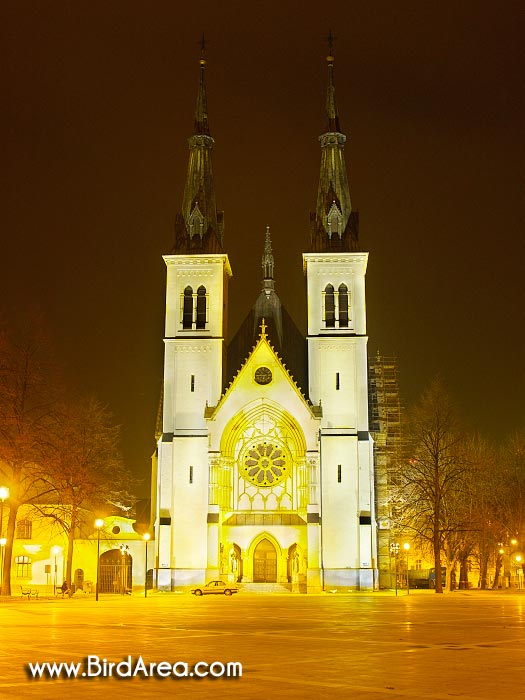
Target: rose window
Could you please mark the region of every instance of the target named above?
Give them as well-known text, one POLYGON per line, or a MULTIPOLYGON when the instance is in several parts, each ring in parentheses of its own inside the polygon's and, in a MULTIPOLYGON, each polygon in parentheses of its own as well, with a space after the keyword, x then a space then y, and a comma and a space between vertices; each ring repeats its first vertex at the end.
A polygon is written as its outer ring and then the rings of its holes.
POLYGON ((252 445, 247 448, 242 459, 241 470, 243 477, 259 487, 270 487, 276 485, 282 481, 288 476, 289 468, 284 450, 274 444, 265 442, 261 442, 252 445))

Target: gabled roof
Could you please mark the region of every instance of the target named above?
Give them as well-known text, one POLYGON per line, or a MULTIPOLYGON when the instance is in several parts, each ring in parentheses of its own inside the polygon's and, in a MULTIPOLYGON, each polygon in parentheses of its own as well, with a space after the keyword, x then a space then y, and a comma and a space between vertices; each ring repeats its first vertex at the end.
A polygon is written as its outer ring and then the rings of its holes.
POLYGON ((279 384, 284 378, 286 386, 290 387, 313 418, 318 418, 321 414, 320 407, 313 406, 306 397, 297 381, 289 369, 270 342, 267 332, 268 328, 263 318, 261 326, 261 330, 258 341, 248 354, 244 363, 242 363, 224 391, 216 407, 206 407, 206 418, 213 419, 232 393, 241 388, 241 385, 248 375, 250 383, 253 383, 253 389, 250 389, 250 396, 255 388, 259 387, 261 395, 267 395, 274 400, 276 392, 280 391, 279 384), (261 366, 269 367, 272 372, 272 381, 267 385, 257 383, 254 372, 261 366))
POLYGON ((252 352, 257 341, 258 333, 258 328, 263 318, 265 319, 267 337, 274 350, 286 365, 290 374, 304 395, 308 398, 307 342, 305 338, 295 324, 292 318, 275 293, 265 298, 262 292, 257 301, 249 312, 235 335, 230 342, 227 349, 226 375, 225 380, 230 383, 233 378, 252 352))

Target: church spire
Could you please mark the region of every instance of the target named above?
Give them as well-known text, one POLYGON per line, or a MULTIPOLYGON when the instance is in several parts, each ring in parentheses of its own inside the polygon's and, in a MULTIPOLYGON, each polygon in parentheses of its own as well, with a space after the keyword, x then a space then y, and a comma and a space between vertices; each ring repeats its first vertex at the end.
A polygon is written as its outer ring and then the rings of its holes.
POLYGON ((263 290, 275 289, 274 278, 274 259, 271 242, 270 231, 270 227, 267 225, 265 239, 264 250, 262 258, 263 280, 263 290))
POLYGON ((352 208, 344 155, 344 145, 347 137, 341 132, 336 101, 334 74, 334 58, 332 48, 334 38, 330 30, 328 40, 330 52, 327 57, 328 73, 328 81, 326 107, 327 131, 319 137, 321 148, 321 164, 316 211, 311 214, 311 242, 313 252, 341 252, 356 251, 358 247, 358 219, 357 212, 353 212, 352 208))
POLYGON ((199 62, 200 68, 200 76, 195 113, 194 130, 196 134, 210 136, 208 121, 208 117, 207 100, 205 82, 205 69, 206 65, 205 52, 206 41, 203 34, 200 44, 201 48, 201 58, 199 62))
POLYGON ((212 172, 211 153, 214 143, 209 130, 207 100, 205 80, 206 61, 205 56, 205 40, 203 35, 201 42, 201 57, 199 63, 199 83, 195 110, 194 133, 188 140, 190 153, 181 214, 177 216, 175 228, 176 230, 175 253, 202 253, 206 254, 222 252, 223 224, 223 212, 217 212, 212 172))

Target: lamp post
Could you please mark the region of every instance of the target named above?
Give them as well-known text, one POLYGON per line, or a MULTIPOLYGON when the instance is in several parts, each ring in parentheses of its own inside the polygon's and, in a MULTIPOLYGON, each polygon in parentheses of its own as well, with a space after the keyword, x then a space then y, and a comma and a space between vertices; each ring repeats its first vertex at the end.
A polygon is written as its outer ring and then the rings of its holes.
POLYGON ((3 512, 4 502, 9 496, 9 488, 5 487, 0 487, 0 538, 3 537, 3 512))
POLYGON ((392 542, 390 545, 390 555, 395 557, 395 594, 397 598, 398 592, 398 560, 399 550, 400 544, 392 542))
POLYGON ((517 584, 518 589, 522 589, 522 576, 523 572, 522 565, 522 557, 520 554, 516 554, 515 557, 516 572, 517 584))
POLYGON ((4 550, 7 540, 3 536, 3 512, 4 502, 9 496, 9 489, 6 487, 0 487, 0 537, 2 552, 0 567, 0 593, 3 585, 4 552, 4 550))
POLYGON ((150 539, 150 533, 146 532, 143 536, 143 539, 145 543, 145 575, 144 594, 146 598, 147 596, 147 584, 148 568, 147 564, 148 548, 148 542, 150 539))
POLYGON ((120 549, 122 557, 121 564, 121 577, 122 595, 125 595, 127 591, 127 585, 126 566, 125 566, 127 555, 129 555, 129 546, 124 544, 120 544, 120 549))
POLYGON ((0 540, 1 553, 0 562, 0 595, 2 590, 3 582, 3 569, 5 552, 5 548, 7 541, 6 537, 5 539, 3 536, 0 540))
POLYGON ((57 557, 60 553, 61 551, 61 547, 57 546, 53 546, 55 547, 52 547, 51 551, 54 557, 54 595, 56 595, 57 581, 57 557))
POLYGON ((406 542, 403 545, 403 547, 406 552, 406 574, 407 590, 407 594, 411 593, 410 592, 409 581, 409 556, 410 544, 406 542))
POLYGON ((97 531, 97 563, 96 586, 96 601, 98 601, 99 595, 99 585, 100 563, 100 530, 104 524, 104 521, 101 519, 96 519, 94 524, 97 531))

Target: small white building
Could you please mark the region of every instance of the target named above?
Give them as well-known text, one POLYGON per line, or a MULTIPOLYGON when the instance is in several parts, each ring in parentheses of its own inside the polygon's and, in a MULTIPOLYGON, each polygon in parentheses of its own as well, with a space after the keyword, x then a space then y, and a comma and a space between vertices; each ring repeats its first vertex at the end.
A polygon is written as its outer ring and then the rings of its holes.
POLYGON ((158 588, 171 590, 217 578, 246 582, 283 584, 294 591, 315 592, 325 589, 376 589, 377 567, 373 450, 368 421, 367 345, 365 299, 365 277, 368 254, 359 249, 357 213, 352 210, 344 159, 345 136, 340 132, 333 77, 333 57, 328 58, 327 130, 321 135, 321 168, 316 212, 311 215, 312 226, 310 244, 303 256, 308 324, 306 336, 298 330, 275 291, 274 262, 269 229, 262 247, 262 290, 243 323, 227 347, 228 283, 232 274, 223 239, 223 216, 217 209, 210 161, 214 140, 210 137, 204 76, 206 62, 201 60, 194 135, 189 139, 190 156, 182 209, 177 218, 175 254, 165 256, 167 271, 164 379, 161 427, 153 467, 152 491, 155 534, 155 570, 158 588))
MULTIPOLYGON (((136 530, 132 519, 115 515, 104 517, 99 528, 95 527, 93 514, 85 513, 73 543, 72 574, 70 583, 75 594, 95 594, 98 576, 100 593, 127 593, 133 590, 144 590, 146 569, 149 570, 148 582, 153 580, 154 544, 143 539, 143 535, 136 530), (100 565, 97 570, 98 555, 100 555, 100 565)), ((21 595, 23 589, 38 592, 39 596, 53 596, 56 590, 66 579, 68 547, 68 537, 52 518, 45 517, 46 506, 39 506, 40 516, 31 506, 27 505, 19 509, 16 527, 10 576, 12 596, 21 595)), ((49 511, 53 512, 53 507, 49 505, 49 511)))

